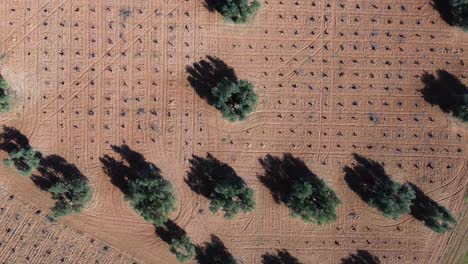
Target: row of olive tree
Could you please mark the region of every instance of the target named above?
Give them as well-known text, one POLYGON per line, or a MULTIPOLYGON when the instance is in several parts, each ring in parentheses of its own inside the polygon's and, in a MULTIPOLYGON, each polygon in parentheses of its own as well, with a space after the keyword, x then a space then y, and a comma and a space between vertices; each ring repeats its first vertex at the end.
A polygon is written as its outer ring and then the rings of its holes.
POLYGON ((422 221, 428 227, 432 230, 438 233, 443 233, 452 229, 456 221, 448 209, 442 206, 428 196, 414 184, 410 183, 401 184, 392 180, 386 173, 384 167, 379 163, 356 154, 354 154, 356 162, 353 167, 345 166, 345 180, 350 188, 360 196, 362 200, 372 207, 382 212, 385 217, 393 219, 398 219, 407 214, 411 214, 415 218, 422 221))
POLYGON ((3 131, 0 136, 1 140, 0 148, 10 155, 2 161, 5 167, 13 166, 20 175, 30 177, 41 189, 49 191, 56 202, 52 210, 51 218, 54 220, 71 213, 77 213, 81 212, 91 199, 92 190, 88 183, 87 179, 80 172, 75 165, 69 163, 61 157, 54 155, 43 157, 41 153, 33 149, 29 144, 28 138, 19 131, 10 127, 4 127, 3 131), (41 175, 32 175, 36 170, 41 175))
POLYGON ((260 7, 260 2, 257 0, 205 0, 205 4, 209 11, 216 11, 220 13, 224 17, 226 21, 235 23, 240 24, 248 23, 258 10, 260 7))

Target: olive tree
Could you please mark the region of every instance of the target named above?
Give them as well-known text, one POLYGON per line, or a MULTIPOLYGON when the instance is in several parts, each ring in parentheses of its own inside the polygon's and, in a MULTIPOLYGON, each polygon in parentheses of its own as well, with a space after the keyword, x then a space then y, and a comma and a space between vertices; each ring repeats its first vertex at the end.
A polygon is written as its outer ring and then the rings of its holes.
POLYGON ((252 88, 254 88, 253 84, 245 80, 235 81, 228 78, 224 78, 212 91, 213 95, 215 99, 215 104, 216 108, 220 110, 224 118, 226 118, 231 121, 244 120, 255 108, 257 101, 257 96, 252 88))
POLYGON ((286 201, 287 206, 291 209, 293 217, 299 216, 304 222, 314 222, 318 224, 323 224, 336 221, 337 216, 336 213, 336 207, 341 203, 334 191, 326 185, 323 179, 317 179, 314 181, 301 180, 293 182, 292 184, 290 192, 286 201))
POLYGON ((207 103, 217 108, 222 113, 223 117, 231 121, 231 122, 244 120, 255 108, 257 103, 257 96, 254 90, 254 85, 250 82, 246 80, 239 80, 236 75, 232 67, 228 66, 225 62, 218 58, 211 56, 207 56, 207 58, 194 63, 192 66, 187 66, 186 69, 189 74, 188 81, 200 97, 206 100, 207 103))
POLYGON ((88 204, 91 199, 92 194, 92 190, 87 181, 84 177, 79 177, 79 175, 67 175, 67 176, 53 184, 48 191, 51 193, 53 198, 57 200, 56 204, 52 209, 52 218, 57 219, 63 216, 67 215, 71 213, 78 213, 82 211, 86 204, 88 204))
POLYGON ((27 176, 31 175, 33 171, 37 169, 40 163, 40 154, 36 151, 31 148, 20 148, 9 153, 9 157, 3 160, 4 166, 8 168, 11 164, 16 168, 19 174, 23 176, 27 176))
POLYGON ((337 217, 336 208, 340 203, 340 201, 336 194, 324 181, 311 171, 303 161, 295 157, 289 153, 285 153, 282 157, 268 155, 260 160, 261 165, 265 168, 265 175, 259 176, 260 181, 271 191, 274 199, 277 203, 284 203, 291 211, 292 217, 301 217, 302 221, 320 224, 325 224, 335 221, 337 217))
POLYGON ((240 212, 247 213, 252 211, 255 207, 254 190, 248 187, 242 178, 236 173, 234 169, 227 164, 220 161, 208 153, 206 158, 195 156, 190 160, 190 170, 186 182, 192 190, 204 196, 210 200, 210 210, 214 213, 220 210, 224 212, 225 219, 231 219, 240 212))
POLYGON ((161 226, 167 221, 169 213, 175 210, 176 206, 176 200, 173 192, 173 188, 171 184, 160 176, 159 171, 151 164, 146 168, 142 168, 137 178, 129 181, 127 190, 125 193, 125 197, 129 202, 132 207, 144 217, 145 221, 153 223, 157 226, 161 226))
POLYGON ((192 243, 189 237, 185 235, 177 237, 176 237, 171 240, 170 245, 170 252, 174 254, 176 257, 178 261, 183 262, 190 260, 192 260, 195 256, 195 247, 192 243))
POLYGON ((241 24, 249 22, 252 17, 253 17, 260 7, 260 2, 257 0, 205 0, 206 4, 209 9, 218 11, 226 20, 237 24, 241 24))
POLYGON ((383 166, 374 160, 368 159, 357 154, 353 154, 357 163, 351 167, 347 166, 344 169, 345 173, 345 180, 350 188, 355 192, 370 206, 382 212, 385 217, 393 219, 399 219, 402 215, 410 213, 412 203, 416 196, 415 192, 411 186, 407 183, 401 184, 398 182, 392 180, 387 174, 383 166))

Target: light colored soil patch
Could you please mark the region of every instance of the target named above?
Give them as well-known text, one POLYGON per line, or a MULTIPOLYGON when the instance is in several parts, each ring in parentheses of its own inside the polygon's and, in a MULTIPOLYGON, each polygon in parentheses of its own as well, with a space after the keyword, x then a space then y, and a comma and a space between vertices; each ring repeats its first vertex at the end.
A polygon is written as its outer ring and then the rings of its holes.
MULTIPOLYGON (((155 235, 154 229, 129 208, 120 191, 112 185, 102 169, 99 157, 111 153, 110 145, 126 143, 162 168, 163 176, 175 184, 179 203, 178 210, 172 217, 198 243, 207 241, 212 233, 217 234, 241 263, 260 263, 263 252, 284 248, 304 263, 335 263, 358 249, 371 251, 384 263, 438 263, 451 234, 437 235, 409 216, 397 221, 388 220, 362 202, 345 184, 342 167, 350 162, 352 151, 384 163, 387 172, 399 181, 411 181, 458 216, 462 208, 468 175, 467 153, 468 149, 468 129, 423 101, 418 90, 423 87, 419 79, 423 72, 446 69, 466 82, 468 34, 446 25, 432 8, 429 0, 413 1, 368 1, 276 0, 262 1, 263 7, 250 26, 235 26, 224 23, 217 13, 207 13, 200 0, 122 0, 118 1, 4 0, 0 7, 0 52, 7 53, 1 72, 17 92, 17 103, 12 113, 0 116, 0 123, 16 127, 29 137, 32 146, 47 154, 58 154, 77 165, 89 179, 95 191, 92 202, 82 214, 65 218, 60 222, 99 239, 148 263, 176 263, 166 244, 155 235), (264 172, 257 160, 269 153, 278 155, 288 151, 304 160, 309 167, 335 189, 341 200, 336 223, 324 226, 306 224, 291 218, 286 206, 275 204, 270 194, 256 177, 264 172), (245 122, 233 124, 221 119, 220 113, 200 99, 188 85, 185 67, 208 54, 218 56, 235 69, 239 78, 254 82, 260 99, 256 111, 245 122), (194 154, 204 156, 206 152, 231 165, 256 192, 257 210, 228 222, 207 211, 208 201, 194 194, 184 183, 189 158, 194 154), (132 10, 123 20, 120 10, 132 10)), ((53 204, 47 194, 38 191, 29 181, 1 167, 0 182, 5 189, 44 210, 53 204)))

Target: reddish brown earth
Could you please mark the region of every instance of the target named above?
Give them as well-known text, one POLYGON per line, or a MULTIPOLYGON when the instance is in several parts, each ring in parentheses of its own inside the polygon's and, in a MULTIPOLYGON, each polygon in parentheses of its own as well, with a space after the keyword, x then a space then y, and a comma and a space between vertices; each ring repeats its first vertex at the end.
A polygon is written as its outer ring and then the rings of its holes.
POLYGON ((4 263, 123 263, 139 263, 136 259, 121 251, 91 237, 89 235, 78 232, 69 227, 49 221, 42 211, 24 202, 19 200, 12 194, 0 188, 0 260, 4 263))
MULTIPOLYGON (((351 153, 355 152, 386 164, 386 170, 395 180, 415 182, 431 197, 449 208, 456 216, 461 211, 468 178, 468 135, 466 126, 424 102, 418 90, 423 87, 420 79, 422 72, 446 69, 466 83, 468 34, 444 24, 428 0, 406 1, 372 1, 272 0, 262 1, 262 8, 250 26, 236 26, 225 23, 217 13, 208 13, 200 0, 121 0, 117 1, 3 0, 0 6, 0 49, 5 54, 0 73, 13 85, 15 106, 11 113, 0 115, 0 123, 17 128, 30 138, 31 145, 45 154, 58 154, 77 165, 89 179, 94 190, 92 202, 81 214, 63 218, 60 223, 104 242, 146 263, 177 263, 166 244, 155 235, 154 228, 130 209, 120 192, 103 172, 99 157, 111 153, 110 145, 126 143, 162 169, 163 176, 176 186, 179 210, 170 217, 184 228, 196 244, 207 241, 210 234, 218 235, 240 263, 261 263, 261 254, 284 248, 304 263, 334 263, 358 249, 367 250, 379 257, 383 263, 438 263, 451 234, 437 235, 408 215, 398 221, 388 220, 365 204, 345 185, 342 168, 352 161, 351 153), (289 152, 303 159, 312 170, 334 188, 341 200, 336 223, 319 226, 291 218, 286 206, 275 204, 269 192, 256 177, 264 172, 257 160, 269 153, 278 155, 289 152), (258 108, 244 123, 231 123, 222 119, 219 113, 196 95, 186 80, 185 67, 208 54, 216 55, 235 68, 239 78, 254 82, 259 98, 258 108), (256 192, 257 209, 253 212, 228 221, 207 211, 208 201, 192 192, 183 181, 191 154, 204 155, 208 152, 232 166, 256 192), (125 19, 120 14, 123 9, 132 9, 132 15, 125 19)), ((13 170, 0 168, 1 187, 35 207, 47 211, 53 203, 48 194, 37 189, 29 179, 18 176, 13 170)), ((88 248, 88 240, 68 230, 66 236, 88 248)), ((10 253, 2 251, 0 258, 7 258, 10 253)))

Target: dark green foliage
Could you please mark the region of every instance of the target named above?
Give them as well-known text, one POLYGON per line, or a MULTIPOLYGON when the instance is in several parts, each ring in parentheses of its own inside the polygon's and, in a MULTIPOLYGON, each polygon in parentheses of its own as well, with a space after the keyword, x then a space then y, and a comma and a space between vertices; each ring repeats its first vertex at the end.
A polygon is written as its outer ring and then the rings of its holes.
POLYGON ((192 243, 190 239, 187 235, 184 229, 183 229, 172 220, 168 219, 165 223, 161 225, 156 227, 156 234, 165 242, 169 244, 170 248, 170 252, 173 253, 180 262, 191 260, 195 257, 195 247, 192 243))
POLYGON ((208 56, 206 60, 202 60, 196 63, 192 66, 187 66, 187 72, 189 73, 188 80, 199 96, 205 99, 209 104, 214 106, 221 111, 223 117, 233 121, 243 120, 255 109, 257 101, 257 96, 254 91, 254 86, 250 82, 243 80, 238 80, 233 69, 227 65, 221 60, 215 57, 208 56))
POLYGON ((465 122, 468 122, 468 88, 455 76, 444 70, 438 70, 437 72, 438 78, 431 74, 425 73, 422 78, 422 81, 425 85, 422 91, 423 96, 426 101, 432 105, 438 105, 442 111, 450 113, 457 118, 465 122))
POLYGON ((8 82, 1 76, 0 77, 0 89, 5 90, 10 88, 10 86, 8 82))
POLYGON ((333 190, 326 186, 325 182, 321 179, 316 179, 313 181, 297 181, 293 183, 290 195, 288 196, 286 204, 291 209, 293 217, 300 216, 304 222, 314 222, 318 224, 323 224, 336 221, 337 216, 336 213, 336 208, 340 203, 340 201, 333 190))
POLYGON ((376 208, 383 212, 384 216, 390 218, 394 219, 398 219, 404 214, 408 213, 408 209, 411 203, 415 196, 413 191, 407 183, 402 185, 396 182, 392 182, 378 181, 375 186, 377 192, 381 194, 376 197, 370 197, 368 204, 372 207, 376 208))
POLYGON ((442 18, 450 25, 458 26, 465 30, 468 30, 468 0, 434 0, 434 6, 440 13, 442 18))
POLYGON ((52 209, 52 218, 57 219, 68 214, 73 213, 79 213, 91 199, 92 191, 85 178, 77 175, 68 175, 59 181, 52 185, 49 190, 53 198, 57 200, 56 204, 52 209))
POLYGON ((195 249, 196 249, 196 258, 199 264, 237 264, 237 262, 225 246, 221 239, 215 235, 211 235, 211 242, 206 242, 203 246, 197 245, 195 249))
POLYGON ((70 164, 62 157, 55 155, 51 155, 43 157, 41 153, 33 150, 29 143, 28 138, 16 129, 9 127, 4 127, 1 136, 2 141, 0 148, 9 153, 10 157, 3 161, 6 166, 14 165, 21 175, 28 176, 37 169, 38 174, 31 175, 31 180, 42 190, 50 192, 56 203, 52 210, 51 218, 54 220, 71 213, 78 213, 89 203, 92 194, 92 190, 88 183, 86 178, 78 169, 74 164, 70 164))
POLYGON ((373 255, 367 251, 363 250, 357 250, 357 254, 351 254, 347 257, 341 259, 341 264, 379 264, 381 263, 378 257, 373 255))
POLYGON ((32 172, 38 168, 40 161, 40 157, 39 153, 35 151, 31 148, 21 148, 13 151, 9 153, 9 158, 4 159, 3 163, 7 167, 13 165, 17 170, 20 175, 24 176, 28 176, 32 174, 32 172))
POLYGON ((228 119, 231 121, 243 120, 254 110, 257 101, 257 97, 253 90, 254 86, 250 82, 243 80, 237 81, 233 81, 228 78, 224 78, 213 90, 212 92, 215 99, 215 104, 216 108, 222 112, 223 117, 228 119))
POLYGON ((415 198, 415 193, 408 183, 401 185, 401 184, 390 179, 382 165, 373 160, 367 159, 354 153, 357 164, 352 167, 345 167, 344 171, 346 172, 345 179, 350 188, 360 196, 368 205, 377 209, 383 213, 385 217, 393 219, 398 219, 403 215, 409 213, 412 202, 415 198))
POLYGON ((10 111, 10 104, 11 98, 9 94, 8 95, 8 90, 10 87, 10 86, 2 76, 0 74, 0 113, 4 113, 10 111))
POLYGON ((36 151, 30 146, 28 138, 25 136, 18 130, 12 127, 3 126, 3 130, 0 136, 0 149, 8 153, 9 157, 3 160, 4 167, 14 166, 20 175, 25 176, 29 176, 35 170, 39 167, 42 154, 36 151))
POLYGON ((214 213, 221 209, 225 213, 224 217, 228 219, 232 219, 236 215, 241 212, 246 213, 251 212, 255 206, 254 193, 252 189, 247 187, 244 181, 237 177, 220 177, 217 182, 212 193, 211 198, 210 210, 214 213))
POLYGON ((216 159, 209 153, 206 158, 199 157, 194 155, 190 161, 191 165, 186 182, 192 190, 206 197, 211 200, 210 209, 213 212, 220 210, 224 211, 224 218, 231 219, 236 215, 241 212, 245 213, 250 212, 255 208, 255 201, 253 192, 230 166, 216 159))
POLYGON ((0 89, 0 113, 2 113, 9 112, 11 108, 11 99, 10 95, 5 93, 5 91, 0 89))
POLYGON ((206 5, 210 11, 216 10, 228 21, 233 22, 237 24, 241 24, 249 22, 252 17, 253 17, 260 7, 260 2, 257 0, 205 0, 206 5))
POLYGON ((171 183, 162 178, 160 171, 154 164, 147 162, 143 156, 139 153, 130 149, 126 144, 121 146, 112 146, 112 149, 122 157, 124 161, 118 161, 107 155, 100 159, 103 164, 106 174, 111 178, 111 182, 123 192, 126 199, 129 203, 145 220, 158 226, 162 226, 168 219, 168 214, 176 209, 176 201, 171 183))
POLYGON ((417 219, 423 221, 425 225, 435 232, 439 233, 443 233, 452 230, 454 225, 456 224, 456 220, 452 215, 449 210, 439 204, 426 195, 414 184, 410 184, 416 194, 416 198, 413 202, 413 204, 411 207, 411 214, 417 219))
POLYGON ((285 153, 282 158, 269 155, 259 161, 265 170, 265 174, 259 177, 260 181, 270 190, 276 202, 286 204, 290 209, 293 217, 300 216, 303 221, 324 224, 335 221, 337 217, 336 212, 336 207, 341 203, 334 191, 326 185, 324 181, 311 172, 304 162, 288 153, 285 153))
POLYGON ((162 225, 168 218, 169 213, 175 210, 176 206, 176 200, 173 191, 172 185, 161 177, 158 169, 157 169, 151 165, 146 169, 142 169, 139 173, 139 177, 133 180, 128 182, 128 189, 124 197, 129 201, 130 205, 144 217, 145 221, 150 222, 158 226, 162 225))
POLYGON ((170 243, 170 252, 176 255, 177 260, 180 262, 184 262, 193 259, 195 255, 195 248, 191 241, 189 237, 185 236, 181 236, 179 237, 173 238, 170 243))
POLYGON ((450 3, 452 14, 454 18, 454 24, 461 27, 465 30, 468 30, 468 0, 448 0, 449 4, 450 3))
POLYGON ((56 203, 52 210, 51 218, 55 220, 72 213, 78 213, 82 211, 86 205, 90 202, 92 194, 92 190, 86 178, 75 165, 68 162, 62 157, 55 155, 50 155, 42 158, 40 166, 38 169, 39 175, 32 175, 32 181, 43 190, 49 191, 56 203))
POLYGON ((284 250, 277 250, 277 254, 276 255, 269 253, 263 254, 262 257, 262 264, 301 264, 298 259, 290 254, 287 250, 283 249, 284 250))

